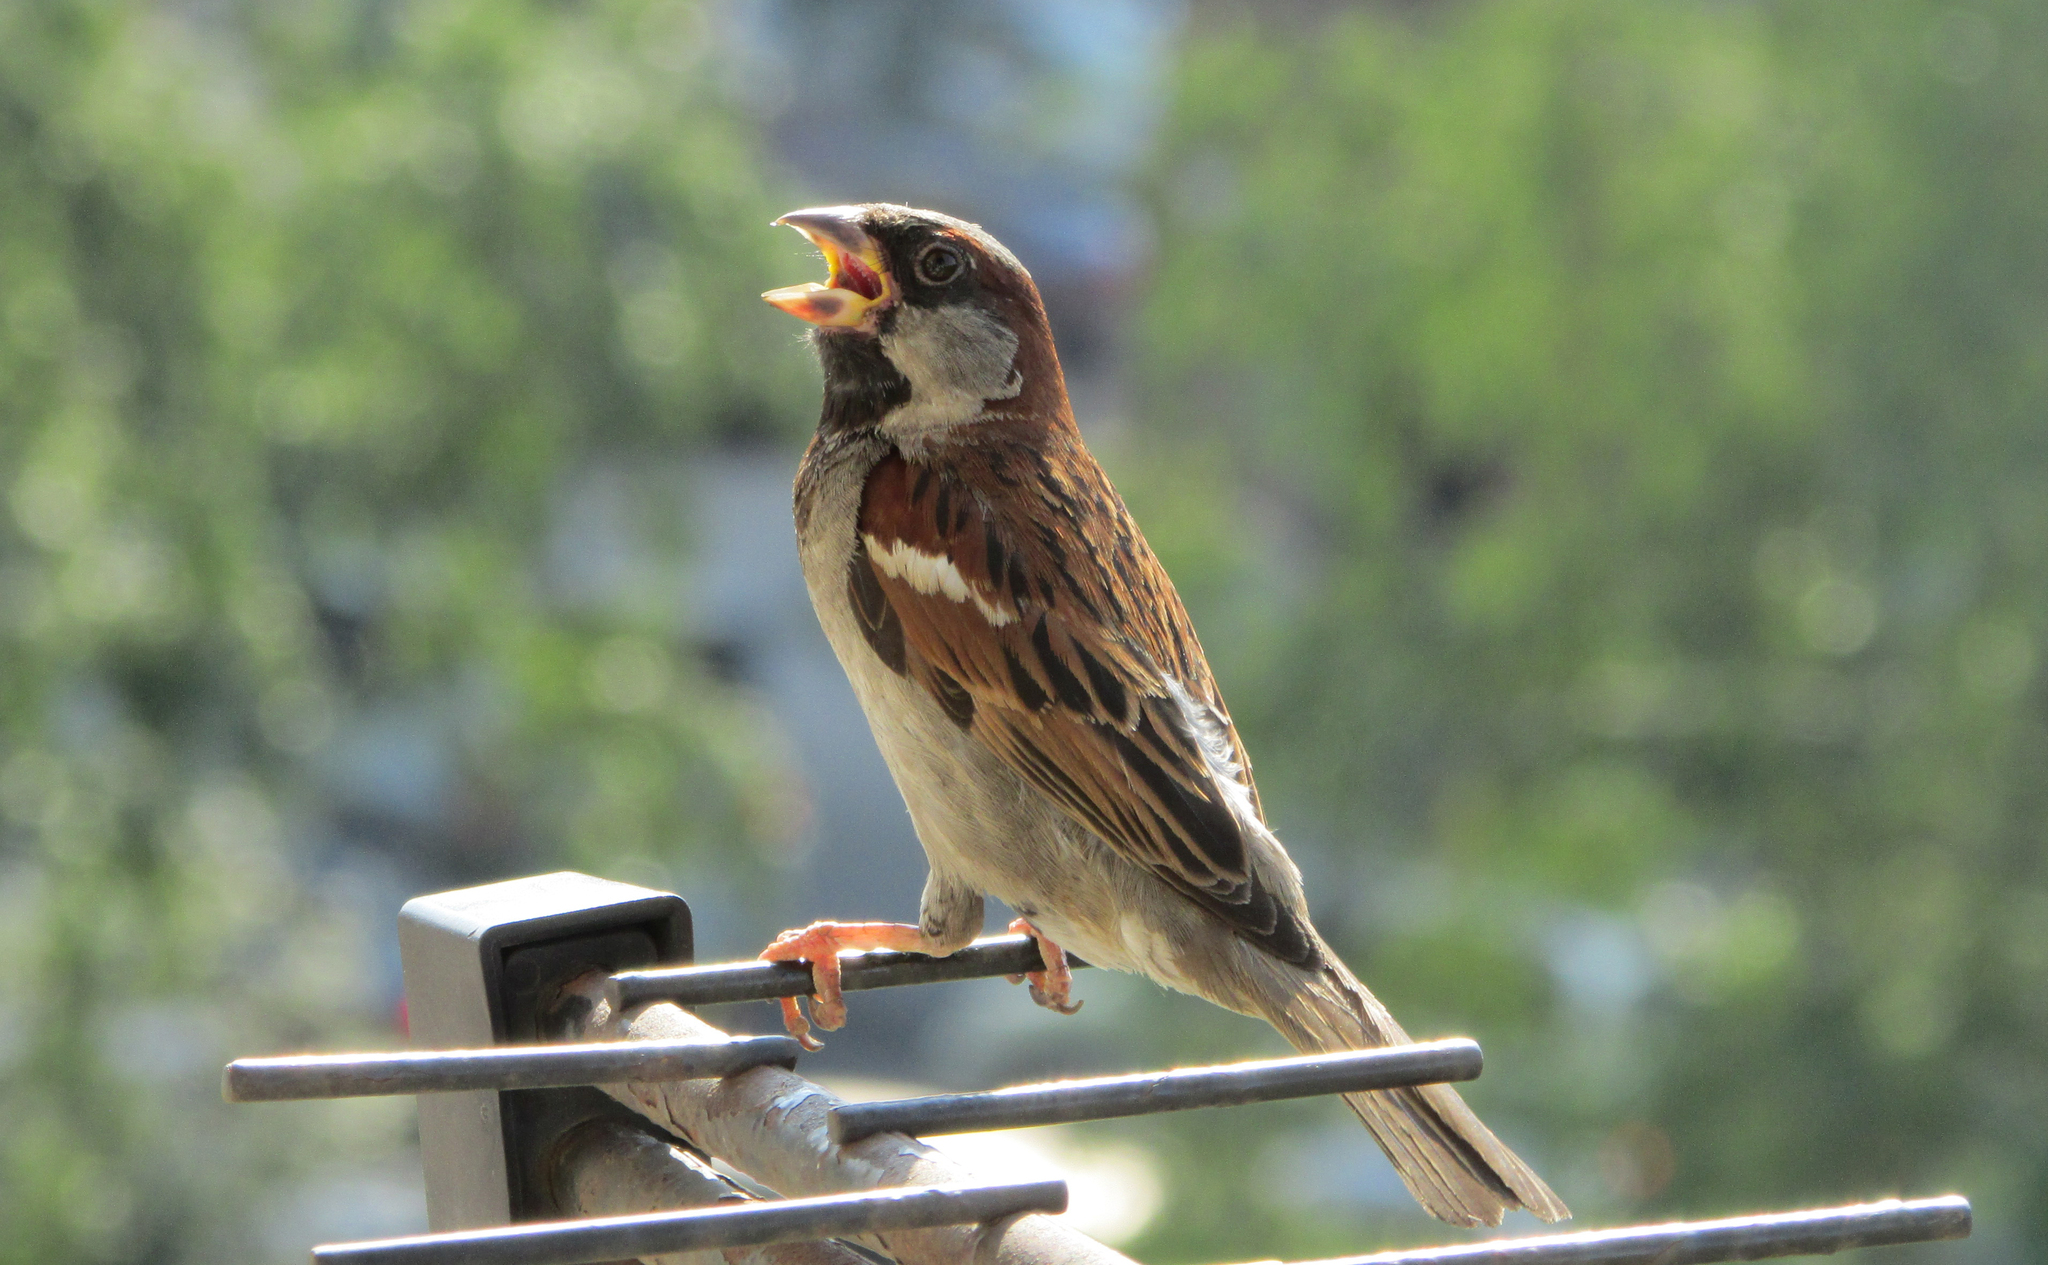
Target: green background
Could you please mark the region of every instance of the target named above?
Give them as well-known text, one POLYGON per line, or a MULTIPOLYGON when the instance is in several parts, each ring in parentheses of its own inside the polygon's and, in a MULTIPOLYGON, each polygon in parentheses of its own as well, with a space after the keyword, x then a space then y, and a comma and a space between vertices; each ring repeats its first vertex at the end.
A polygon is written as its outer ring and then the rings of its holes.
MULTIPOLYGON (((1490 1069, 1472 1099, 1593 1224, 1959 1189, 1979 1207, 1977 1238, 1886 1259, 2024 1262, 2048 1253, 2048 707, 2039 660, 2048 611, 2048 10, 2024 4, 1448 2, 1251 13, 1199 5, 1174 50, 1164 124, 1138 180, 1157 238, 1124 345, 1130 419, 1097 446, 1188 601, 1248 742, 1275 825, 1314 878, 1324 929, 1414 1031, 1480 1034, 1490 1069)), ((712 81, 705 14, 689 3, 229 2, 174 10, 139 0, 25 0, 0 7, 0 943, 0 1262, 297 1259, 264 1225, 279 1188, 402 1149, 412 1125, 404 1102, 227 1109, 216 1098, 220 1057, 259 1049, 388 1045, 388 924, 363 925, 321 869, 335 814, 321 762, 343 721, 404 711, 456 753, 467 824, 416 842, 453 883, 568 866, 628 878, 684 860, 759 891, 791 826, 785 754, 754 700, 680 631, 672 475, 735 434, 795 445, 815 415, 815 367, 759 291, 806 274, 769 217, 813 199, 712 81), (542 563, 560 487, 597 461, 642 472, 619 492, 644 572, 611 588, 565 587, 542 563)), ((1156 1264, 1317 1255, 1457 1237, 1388 1202, 1289 1203, 1287 1163, 1312 1164, 1330 1119, 1302 1106, 1119 1125, 1167 1164, 1167 1209, 1128 1250, 1156 1264)), ((1271 1048, 1227 1017, 1149 993, 1110 1019, 1126 1063, 1271 1048)))

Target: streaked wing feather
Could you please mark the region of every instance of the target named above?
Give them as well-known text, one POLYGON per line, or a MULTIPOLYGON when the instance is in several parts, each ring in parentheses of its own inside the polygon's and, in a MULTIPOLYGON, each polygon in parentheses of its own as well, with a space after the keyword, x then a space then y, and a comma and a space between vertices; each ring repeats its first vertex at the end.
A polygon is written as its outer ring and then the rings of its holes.
POLYGON ((952 716, 1024 778, 1111 846, 1155 873, 1252 939, 1291 959, 1310 951, 1300 932, 1248 866, 1246 831, 1222 778, 1236 782, 1239 803, 1258 813, 1249 770, 1176 594, 1092 458, 1082 455, 1092 487, 1056 478, 1053 464, 997 448, 1020 466, 975 482, 1019 498, 998 510, 943 470, 891 456, 869 476, 860 517, 863 539, 852 564, 869 572, 848 581, 878 655, 903 654, 902 673, 925 684, 952 716), (1234 759, 1219 772, 1194 727, 1206 723, 1225 736, 1234 759), (1052 530, 1062 514, 1083 517, 1079 533, 1052 530), (870 613, 876 592, 888 606, 887 618, 870 613), (1085 553, 1063 547, 1062 539, 1090 541, 1085 553))

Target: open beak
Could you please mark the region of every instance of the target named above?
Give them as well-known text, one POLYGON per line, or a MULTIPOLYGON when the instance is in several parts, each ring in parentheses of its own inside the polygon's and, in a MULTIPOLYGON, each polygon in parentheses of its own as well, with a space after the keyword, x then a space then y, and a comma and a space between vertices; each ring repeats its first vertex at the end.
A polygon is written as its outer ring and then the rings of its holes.
POLYGON ((882 259, 879 245, 858 225, 861 207, 844 206, 805 209, 784 215, 773 223, 793 227, 820 249, 829 267, 826 283, 809 282, 764 292, 764 300, 803 320, 825 327, 852 327, 860 325, 870 312, 885 306, 896 298, 896 287, 882 259))

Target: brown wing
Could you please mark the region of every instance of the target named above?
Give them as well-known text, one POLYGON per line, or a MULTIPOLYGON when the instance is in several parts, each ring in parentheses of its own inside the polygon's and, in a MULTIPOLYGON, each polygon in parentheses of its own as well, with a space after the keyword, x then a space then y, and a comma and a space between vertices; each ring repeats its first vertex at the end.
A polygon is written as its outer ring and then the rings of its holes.
POLYGON ((1175 591, 1102 472, 1076 440, 1041 433, 1034 444, 981 441, 942 467, 891 455, 873 470, 865 487, 848 590, 871 647, 894 670, 922 683, 953 719, 1096 835, 1279 957, 1306 965, 1314 946, 1303 925, 1265 889, 1249 860, 1247 831, 1263 825, 1247 762, 1175 591), (974 488, 955 472, 971 461, 974 488))

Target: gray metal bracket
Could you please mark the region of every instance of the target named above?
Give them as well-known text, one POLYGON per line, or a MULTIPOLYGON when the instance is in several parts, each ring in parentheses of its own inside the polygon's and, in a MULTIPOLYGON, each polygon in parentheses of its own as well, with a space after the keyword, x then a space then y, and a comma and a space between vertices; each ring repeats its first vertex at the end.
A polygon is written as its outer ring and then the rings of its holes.
MULTIPOLYGON (((564 871, 425 896, 407 902, 399 914, 398 931, 412 1043, 427 1049, 463 1049, 542 1041, 539 1016, 550 992, 583 972, 686 964, 694 953, 690 911, 681 896, 564 871)), ((593 1089, 476 1090, 425 1095, 418 1102, 430 1228, 438 1232, 500 1225, 554 1215, 546 1163, 560 1135, 586 1120, 609 1117, 633 1120, 630 1113, 593 1089)))

